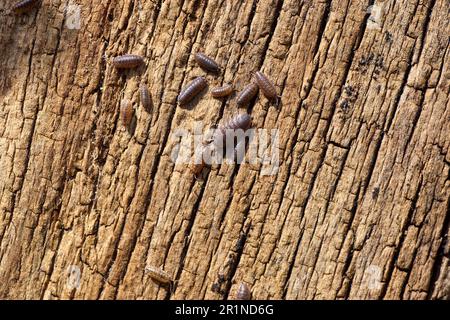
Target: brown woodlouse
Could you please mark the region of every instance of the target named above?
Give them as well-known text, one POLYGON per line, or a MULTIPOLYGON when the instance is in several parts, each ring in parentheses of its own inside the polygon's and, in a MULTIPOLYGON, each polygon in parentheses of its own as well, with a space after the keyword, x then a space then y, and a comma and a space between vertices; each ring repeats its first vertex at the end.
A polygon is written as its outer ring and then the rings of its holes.
POLYGON ((147 86, 145 84, 141 84, 139 89, 140 95, 140 101, 145 110, 150 113, 153 107, 153 104, 152 97, 149 91, 147 86))
POLYGON ((237 300, 250 300, 251 298, 251 291, 248 285, 242 282, 241 282, 237 290, 236 297, 237 300))
POLYGON ((222 85, 224 86, 213 88, 211 91, 211 95, 215 98, 220 98, 228 96, 233 93, 234 89, 233 85, 229 84, 222 85))
POLYGON ((17 3, 12 7, 12 11, 18 14, 20 14, 28 12, 32 10, 39 1, 40 0, 23 0, 17 3))
POLYGON ((192 100, 202 91, 207 87, 207 82, 205 78, 203 77, 197 77, 182 90, 178 96, 177 102, 181 105, 185 105, 192 100))
POLYGON ((265 97, 271 100, 277 100, 278 98, 277 92, 275 87, 271 81, 262 73, 262 72, 258 71, 255 74, 255 78, 258 85, 265 97))
POLYGON ((213 59, 202 53, 196 53, 194 59, 195 57, 196 62, 200 65, 200 67, 204 69, 212 72, 217 73, 220 71, 220 67, 217 62, 216 63, 213 59))
POLYGON ((119 56, 118 56, 113 59, 113 65, 118 69, 130 69, 135 68, 139 66, 144 63, 144 60, 142 56, 131 54, 127 54, 119 56))
POLYGON ((173 281, 169 274, 163 270, 162 269, 151 266, 147 266, 145 269, 146 273, 148 273, 151 278, 163 284, 172 284, 173 281))
POLYGON ((238 106, 243 106, 247 104, 254 98, 258 91, 258 86, 254 83, 252 83, 248 85, 242 90, 237 99, 237 102, 238 106))
POLYGON ((133 116, 134 111, 131 102, 128 100, 125 99, 121 101, 120 110, 120 116, 122 124, 126 127, 130 127, 129 126, 131 123, 133 116))

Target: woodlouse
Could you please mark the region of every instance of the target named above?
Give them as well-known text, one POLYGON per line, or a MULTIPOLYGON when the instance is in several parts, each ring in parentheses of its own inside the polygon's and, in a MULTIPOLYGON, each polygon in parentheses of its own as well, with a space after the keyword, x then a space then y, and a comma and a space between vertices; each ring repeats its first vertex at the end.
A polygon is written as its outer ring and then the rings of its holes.
POLYGON ((202 91, 207 87, 207 82, 205 78, 203 77, 197 77, 182 90, 178 96, 177 102, 181 105, 185 105, 192 100, 202 91))
POLYGON ((278 97, 276 89, 272 82, 262 73, 262 72, 258 71, 255 74, 255 78, 258 85, 265 97, 271 100, 277 100, 278 97))
POLYGON ((222 126, 221 125, 222 130, 231 129, 235 130, 240 129, 245 130, 250 126, 251 122, 251 118, 249 114, 245 113, 241 113, 234 117, 232 119, 222 126))
POLYGON ((145 269, 146 273, 148 273, 151 278, 163 284, 172 284, 173 281, 169 274, 163 270, 152 266, 147 266, 145 269))
POLYGON ((242 90, 237 99, 237 102, 238 106, 243 106, 247 104, 254 98, 258 91, 258 86, 254 83, 252 83, 248 85, 242 90))
POLYGON ((147 86, 145 84, 141 84, 139 89, 140 95, 140 101, 145 110, 150 113, 153 107, 153 104, 152 97, 149 91, 147 86))
POLYGON ((232 118, 231 120, 224 124, 219 126, 215 132, 214 135, 213 141, 216 145, 221 139, 223 144, 224 142, 225 144, 226 133, 227 135, 227 130, 236 130, 240 129, 245 130, 249 128, 251 124, 251 116, 246 113, 242 113, 232 118))
POLYGON ((222 85, 224 86, 213 88, 211 91, 211 95, 215 98, 220 98, 228 96, 234 91, 234 89, 233 85, 229 84, 222 85))
POLYGON ((248 285, 242 282, 241 282, 237 290, 236 297, 237 300, 250 300, 251 298, 251 291, 248 285))
POLYGON ((40 0, 23 0, 17 3, 12 7, 12 11, 18 14, 25 13, 32 10, 39 1, 40 0))
POLYGON ((126 127, 130 127, 129 126, 131 123, 133 116, 134 111, 131 102, 128 100, 125 99, 121 101, 120 110, 120 116, 122 124, 126 127))
POLYGON ((212 72, 217 73, 220 71, 220 67, 217 62, 216 63, 213 59, 202 53, 196 53, 194 58, 200 66, 200 67, 204 69, 212 72))
POLYGON ((131 54, 127 54, 119 56, 118 56, 113 59, 113 65, 118 69, 130 69, 135 68, 139 66, 144 63, 144 60, 142 56, 131 54))

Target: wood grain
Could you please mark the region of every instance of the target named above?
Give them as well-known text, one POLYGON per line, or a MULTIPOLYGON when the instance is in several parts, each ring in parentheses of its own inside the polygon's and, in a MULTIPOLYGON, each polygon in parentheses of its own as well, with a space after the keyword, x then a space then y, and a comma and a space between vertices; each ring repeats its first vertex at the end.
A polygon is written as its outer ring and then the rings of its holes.
POLYGON ((71 1, 81 9, 81 29, 69 29, 67 22, 67 0, 46 1, 26 15, 7 15, 8 3, 0 3, 0 215, 0 299, 224 299, 241 281, 251 286, 253 299, 450 299, 449 261, 450 67, 448 0, 353 1, 269 0, 235 1, 169 0, 71 1), (177 108, 176 99, 181 88, 198 76, 205 76, 211 88, 232 82, 238 93, 259 69, 273 81, 281 98, 278 107, 259 94, 255 103, 247 107, 257 128, 279 129, 281 168, 276 176, 262 176, 260 165, 217 165, 207 169, 204 179, 195 179, 186 166, 176 165, 170 158, 176 142, 172 137, 177 128, 191 128, 196 120, 211 126, 240 112, 235 99, 217 100, 207 93, 191 108, 177 108), (110 61, 125 52, 143 55, 147 65, 119 74, 110 61), (119 114, 120 99, 129 99, 136 108, 136 128, 132 131, 121 130, 119 114), (160 267, 176 280, 173 292, 153 281, 145 272, 146 266, 160 267), (220 75, 205 74, 194 60, 194 52, 204 52, 222 66, 220 75), (147 83, 154 102, 152 115, 139 108, 139 83, 147 83), (68 284, 68 270, 79 270, 79 285, 68 284))

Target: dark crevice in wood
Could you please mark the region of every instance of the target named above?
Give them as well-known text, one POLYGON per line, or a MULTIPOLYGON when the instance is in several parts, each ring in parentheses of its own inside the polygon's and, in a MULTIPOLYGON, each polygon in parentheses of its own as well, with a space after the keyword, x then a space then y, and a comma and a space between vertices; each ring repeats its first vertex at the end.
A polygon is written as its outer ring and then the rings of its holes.
MULTIPOLYGON (((445 218, 439 236, 436 238, 440 238, 441 240, 433 265, 431 269, 431 275, 427 293, 427 299, 432 299, 437 286, 437 283, 442 270, 441 269, 444 262, 444 257, 446 257, 446 251, 448 255, 449 246, 450 218, 450 201, 447 199, 447 205, 445 218)), ((450 294, 450 283, 447 283, 447 286, 450 294)), ((449 256, 446 258, 450 258, 449 256)))
MULTIPOLYGON (((197 215, 205 188, 201 188, 200 193, 191 211, 189 222, 186 228, 185 232, 184 239, 189 239, 195 219, 197 215)), ((177 288, 177 282, 180 278, 184 267, 186 257, 189 249, 190 241, 186 241, 188 242, 184 244, 180 257, 180 262, 175 277, 175 282, 173 292, 170 293, 167 298, 168 300, 170 297, 170 295, 175 293, 177 288)))
MULTIPOLYGON (((370 14, 366 12, 365 19, 364 17, 364 22, 360 27, 357 38, 356 43, 356 44, 354 47, 354 51, 358 50, 359 49, 367 27, 368 20, 370 16, 370 14)), ((369 0, 367 7, 368 8, 371 6, 373 6, 375 2, 375 0, 369 0)), ((352 59, 353 61, 353 57, 352 55, 352 59)))
MULTIPOLYGON (((349 281, 348 289, 346 291, 344 296, 347 300, 348 299, 350 294, 352 282, 353 282, 353 275, 351 275, 347 274, 352 262, 354 249, 352 244, 352 248, 350 252, 348 257, 346 257, 346 258, 342 273, 343 276, 341 286, 342 287, 343 282, 346 276, 349 281)), ((349 231, 353 230, 352 227, 353 222, 356 215, 357 210, 360 199, 360 195, 365 193, 361 191, 361 187, 359 187, 355 196, 352 207, 351 212, 350 219, 346 227, 346 229, 344 233, 345 235, 344 240, 343 238, 343 243, 345 243, 345 240, 349 233, 349 231)))
MULTIPOLYGON (((265 41, 263 52, 267 53, 274 33, 276 28, 279 16, 282 8, 283 2, 281 0, 277 2, 274 17, 272 18, 272 22, 269 33, 269 36, 266 42, 265 41)), ((251 114, 255 104, 258 97, 262 93, 259 93, 251 100, 247 107, 247 114, 251 114)), ((230 181, 233 183, 234 179, 237 174, 240 167, 239 165, 235 165, 230 181)), ((258 64, 258 71, 264 65, 265 57, 267 56, 263 56, 260 60, 258 64)), ((227 210, 225 211, 228 211, 228 206, 227 204, 227 210)), ((231 203, 231 200, 228 202, 231 203)))
MULTIPOLYGON (((155 180, 163 151, 166 146, 169 136, 170 130, 167 130, 160 145, 162 146, 161 151, 156 154, 156 158, 154 162, 154 166, 155 170, 151 175, 151 181, 152 181, 148 195, 153 195, 154 180, 155 180)), ((196 214, 190 217, 187 231, 189 235, 195 220, 196 214)), ((174 114, 176 110, 176 105, 173 109, 169 118, 168 128, 171 128, 173 123, 174 118, 174 114)), ((176 279, 180 278, 184 263, 184 257, 177 271, 176 279)), ((183 72, 183 76, 180 82, 179 86, 178 91, 180 91, 184 81, 186 78, 186 74, 187 73, 183 72)), ((197 27, 196 33, 193 39, 197 39, 201 28, 201 22, 197 27)), ((183 254, 186 255, 189 249, 189 242, 183 249, 183 254)), ((166 253, 164 256, 164 260, 166 259, 172 243, 170 243, 166 249, 166 253)), ((189 49, 189 56, 192 55, 193 45, 196 41, 193 41, 189 49)), ((186 26, 189 21, 186 18, 182 30, 186 30, 186 26)), ((198 206, 201 202, 201 195, 197 200, 198 206)), ((167 72, 167 70, 163 74, 162 79, 164 79, 167 72)), ((152 235, 148 244, 150 246, 153 235, 152 235)), ((160 101, 162 101, 163 92, 161 92, 160 101)), ((170 292, 166 297, 166 299, 170 299, 170 292)), ((172 55, 175 44, 172 48, 170 55, 172 55)), ((149 203, 147 207, 150 205, 151 199, 149 199, 149 203)), ((198 20, 201 21, 203 16, 198 20)), ((204 7, 206 8, 207 2, 204 7)), ((205 10, 203 10, 204 15, 205 10)), ((174 236, 172 234, 172 239, 174 236)), ((173 289, 176 290, 176 287, 173 289)))
POLYGON ((422 52, 424 47, 426 38, 427 38, 427 34, 430 20, 431 20, 432 12, 436 2, 436 0, 430 0, 430 3, 428 9, 427 7, 427 12, 424 19, 425 20, 422 26, 422 29, 420 35, 420 45, 418 51, 419 49, 417 56, 420 57, 422 56, 422 52))
POLYGON ((322 13, 321 22, 319 27, 319 31, 317 37, 316 42, 313 49, 313 56, 317 56, 316 55, 319 49, 321 41, 322 41, 326 26, 329 20, 330 13, 331 9, 332 0, 326 2, 323 14, 322 13))
MULTIPOLYGON (((333 111, 329 121, 327 121, 325 132, 326 132, 325 136, 327 136, 330 128, 331 122, 335 115, 337 102, 342 93, 342 91, 347 80, 354 58, 356 48, 359 44, 357 43, 357 39, 362 38, 365 32, 366 27, 369 16, 367 14, 361 24, 358 34, 350 52, 348 62, 346 63, 341 82, 339 87, 339 91, 336 95, 332 104, 333 111)), ((314 172, 308 191, 303 210, 305 210, 311 197, 318 174, 323 164, 328 147, 326 144, 322 151, 320 156, 320 160, 317 166, 317 170, 314 172)), ((283 294, 283 300, 286 296, 287 292, 287 284, 291 276, 292 270, 292 265, 295 263, 290 263, 290 269, 287 275, 285 287, 283 294)), ((292 261, 295 261, 301 241, 301 237, 299 237, 296 245, 295 254, 292 261)))
POLYGON ((417 204, 422 187, 423 182, 422 178, 421 178, 415 194, 411 202, 407 217, 406 216, 405 222, 403 226, 401 226, 402 230, 398 233, 400 234, 400 238, 397 245, 395 246, 393 255, 388 265, 388 269, 386 273, 386 278, 384 282, 383 280, 382 288, 379 294, 379 299, 384 299, 386 295, 390 282, 392 278, 396 263, 397 263, 406 235, 408 228, 412 223, 413 214, 417 209, 417 204))
POLYGON ((234 250, 235 254, 235 259, 234 257, 233 263, 228 274, 228 278, 226 282, 226 287, 224 291, 223 298, 224 300, 228 300, 229 296, 230 296, 232 284, 232 280, 234 277, 236 272, 239 265, 240 260, 244 251, 245 241, 246 243, 251 226, 248 227, 247 230, 244 230, 245 226, 244 227, 247 216, 247 214, 244 219, 244 223, 241 229, 239 237, 237 240, 237 244, 235 247, 236 250, 234 250))

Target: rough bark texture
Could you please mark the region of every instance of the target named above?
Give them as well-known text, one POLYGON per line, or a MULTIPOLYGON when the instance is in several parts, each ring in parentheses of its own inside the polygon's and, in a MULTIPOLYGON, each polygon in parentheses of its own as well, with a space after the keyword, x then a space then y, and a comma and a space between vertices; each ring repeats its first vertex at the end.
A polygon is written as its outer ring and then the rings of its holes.
POLYGON ((39 8, 19 17, 9 13, 10 1, 0 2, 0 298, 55 299, 223 299, 231 296, 241 280, 251 285, 254 299, 450 299, 449 201, 450 133, 450 63, 449 26, 450 2, 446 0, 355 1, 271 0, 233 1, 174 0, 72 1, 81 7, 81 29, 69 29, 66 25, 66 1, 43 1, 39 8), (220 165, 205 171, 203 179, 196 180, 188 170, 170 161, 174 144, 171 133, 200 119, 209 126, 238 112, 234 98, 224 102, 205 94, 192 109, 176 107, 176 97, 181 88, 198 75, 205 75, 212 86, 231 82, 241 89, 259 69, 273 80, 282 98, 278 107, 261 96, 249 108, 256 128, 280 129, 281 166, 277 176, 262 176, 260 165, 220 165), (117 72, 111 64, 111 57, 128 52, 145 56, 146 65, 134 71, 117 72), (136 108, 137 125, 131 133, 121 127, 119 114, 120 100, 129 98, 136 108), (205 52, 221 64, 223 71, 219 77, 203 72, 192 57, 197 50, 205 52), (160 266, 177 280, 172 292, 153 281, 145 271, 145 266, 160 266), (139 108, 139 83, 147 82, 155 102, 152 115, 139 108), (80 286, 68 285, 69 270, 80 268, 80 286), (382 7, 379 17, 373 9, 382 7))

